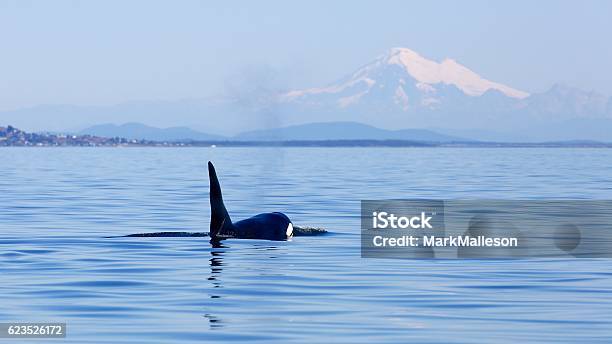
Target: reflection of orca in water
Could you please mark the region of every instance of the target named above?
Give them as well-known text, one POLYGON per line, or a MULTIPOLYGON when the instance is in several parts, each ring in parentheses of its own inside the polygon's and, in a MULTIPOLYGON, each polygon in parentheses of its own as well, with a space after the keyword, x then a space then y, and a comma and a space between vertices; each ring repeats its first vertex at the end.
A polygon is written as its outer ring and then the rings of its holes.
POLYGON ((233 223, 227 211, 222 198, 222 193, 215 169, 212 163, 208 161, 208 166, 210 185, 210 204, 211 208, 210 237, 213 239, 234 238, 255 239, 278 240, 285 240, 293 236, 293 225, 290 219, 284 214, 279 212, 265 213, 256 215, 250 218, 233 223))

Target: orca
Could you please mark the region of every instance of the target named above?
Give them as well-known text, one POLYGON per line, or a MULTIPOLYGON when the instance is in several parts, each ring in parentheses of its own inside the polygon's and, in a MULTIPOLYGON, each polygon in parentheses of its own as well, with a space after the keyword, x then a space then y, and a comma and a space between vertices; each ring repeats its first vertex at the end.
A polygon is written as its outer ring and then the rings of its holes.
POLYGON ((294 229, 291 221, 288 216, 279 212, 264 213, 233 223, 223 201, 220 184, 213 164, 209 160, 208 167, 210 186, 210 202, 211 212, 210 229, 209 234, 212 240, 218 240, 228 238, 253 239, 260 239, 281 241, 286 240, 292 237, 294 229))

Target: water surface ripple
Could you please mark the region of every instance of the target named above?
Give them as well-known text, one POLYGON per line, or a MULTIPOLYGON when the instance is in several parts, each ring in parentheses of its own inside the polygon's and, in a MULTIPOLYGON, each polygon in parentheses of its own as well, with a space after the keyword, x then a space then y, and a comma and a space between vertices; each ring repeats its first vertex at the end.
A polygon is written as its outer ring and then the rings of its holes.
POLYGON ((68 343, 160 342, 199 343, 203 341, 316 342, 436 342, 440 343, 541 341, 610 343, 612 339, 612 272, 610 260, 567 259, 500 261, 460 261, 361 259, 359 248, 359 200, 386 198, 494 199, 612 199, 612 176, 609 169, 612 150, 600 149, 288 148, 261 148, 64 148, 58 149, 6 148, 0 150, 3 166, 0 170, 0 273, 2 277, 0 322, 19 321, 68 322, 68 343), (288 242, 229 240, 215 249, 203 238, 104 238, 108 236, 145 232, 181 231, 206 232, 209 219, 206 160, 213 160, 218 168, 227 206, 235 219, 266 211, 284 210, 297 224, 322 227, 334 233, 324 237, 300 237, 288 242))

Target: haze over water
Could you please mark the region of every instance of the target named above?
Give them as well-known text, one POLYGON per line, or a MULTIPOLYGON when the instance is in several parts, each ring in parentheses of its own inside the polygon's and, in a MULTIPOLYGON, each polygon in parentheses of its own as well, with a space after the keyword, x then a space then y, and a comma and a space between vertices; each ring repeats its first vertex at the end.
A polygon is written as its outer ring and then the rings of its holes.
POLYGON ((609 260, 572 259, 496 261, 468 261, 364 259, 360 257, 359 206, 360 199, 419 198, 456 199, 612 199, 612 178, 609 172, 612 150, 605 149, 315 148, 69 148, 47 149, 8 148, 0 150, 4 168, 0 169, 0 273, 2 277, 0 322, 19 321, 67 322, 68 343, 159 342, 199 343, 203 341, 242 340, 296 342, 333 341, 368 342, 375 341, 469 342, 564 341, 610 342, 612 338, 612 273, 609 260), (206 162, 211 159, 216 165, 227 206, 234 220, 267 211, 284 211, 295 224, 322 227, 332 233, 322 237, 297 237, 290 241, 226 240, 221 248, 212 248, 205 238, 105 238, 125 234, 167 231, 208 232, 209 213, 206 162))

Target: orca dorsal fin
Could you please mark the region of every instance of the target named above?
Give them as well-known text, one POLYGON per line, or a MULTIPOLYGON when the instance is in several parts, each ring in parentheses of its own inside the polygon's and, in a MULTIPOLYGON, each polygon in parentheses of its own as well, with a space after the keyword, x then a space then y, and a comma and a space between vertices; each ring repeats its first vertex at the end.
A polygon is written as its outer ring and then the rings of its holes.
POLYGON ((209 160, 208 165, 210 188, 210 203, 211 209, 210 234, 211 238, 215 238, 221 233, 223 228, 230 227, 232 223, 223 201, 221 189, 214 166, 209 160))

